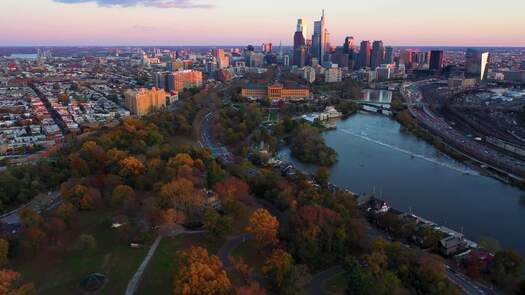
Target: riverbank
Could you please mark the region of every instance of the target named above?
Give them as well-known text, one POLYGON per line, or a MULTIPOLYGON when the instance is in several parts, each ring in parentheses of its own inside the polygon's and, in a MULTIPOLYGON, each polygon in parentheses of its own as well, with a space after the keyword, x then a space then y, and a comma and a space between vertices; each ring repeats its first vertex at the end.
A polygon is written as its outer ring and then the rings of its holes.
MULTIPOLYGON (((361 194, 375 191, 378 197, 387 201, 400 211, 411 212, 445 226, 458 229, 463 228, 466 235, 476 240, 485 236, 495 237, 506 247, 516 248, 525 256, 525 236, 521 235, 525 222, 525 208, 519 204, 521 190, 488 176, 471 166, 458 161, 438 150, 431 144, 413 135, 391 117, 360 112, 337 123, 337 130, 324 132, 323 137, 327 145, 337 151, 339 162, 330 168, 331 183, 361 194), (487 218, 493 221, 487 223, 487 218)), ((288 149, 282 148, 280 152, 282 158, 292 163, 300 170, 315 174, 319 166, 305 164, 292 157, 288 149)))

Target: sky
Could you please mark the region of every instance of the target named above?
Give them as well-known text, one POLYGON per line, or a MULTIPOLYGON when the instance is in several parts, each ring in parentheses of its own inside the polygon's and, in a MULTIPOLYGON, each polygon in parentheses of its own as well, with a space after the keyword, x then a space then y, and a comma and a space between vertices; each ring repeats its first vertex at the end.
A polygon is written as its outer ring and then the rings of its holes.
POLYGON ((525 46, 525 0, 359 0, 355 1, 343 0, 318 1, 308 0, 88 0, 0 0, 0 46, 30 46, 97 45, 106 46, 129 45, 165 45, 170 46, 193 45, 258 45, 268 42, 290 46, 298 18, 304 18, 311 33, 314 20, 320 18, 322 8, 326 10, 327 23, 333 45, 343 44, 345 36, 353 36, 358 40, 384 40, 387 45, 402 46, 525 46))

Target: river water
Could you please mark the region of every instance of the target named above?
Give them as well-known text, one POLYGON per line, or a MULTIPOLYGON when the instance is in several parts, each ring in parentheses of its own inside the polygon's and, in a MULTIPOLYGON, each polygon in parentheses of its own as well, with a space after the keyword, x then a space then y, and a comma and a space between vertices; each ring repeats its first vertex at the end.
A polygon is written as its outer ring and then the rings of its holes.
MULTIPOLYGON (((521 206, 519 200, 523 192, 516 188, 480 174, 476 171, 454 160, 436 149, 431 145, 404 131, 399 123, 390 117, 365 113, 359 113, 337 123, 337 130, 325 132, 323 136, 327 144, 338 152, 338 163, 331 168, 331 182, 337 185, 358 193, 365 193, 375 191, 377 195, 386 200, 396 209, 412 213, 459 231, 463 229, 467 238, 476 241, 481 237, 488 236, 498 239, 504 247, 516 249, 525 257, 525 207, 521 206)), ((297 167, 315 173, 317 167, 303 164, 291 157, 288 148, 281 151, 281 157, 288 159, 297 167)))

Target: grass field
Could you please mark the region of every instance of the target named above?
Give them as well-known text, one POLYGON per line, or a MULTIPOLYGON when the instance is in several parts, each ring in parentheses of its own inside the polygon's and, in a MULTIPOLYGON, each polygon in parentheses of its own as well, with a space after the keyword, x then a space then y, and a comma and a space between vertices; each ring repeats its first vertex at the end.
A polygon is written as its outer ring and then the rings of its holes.
POLYGON ((262 252, 258 250, 256 240, 251 240, 242 244, 232 252, 232 256, 237 259, 242 258, 247 265, 253 268, 254 272, 260 273, 265 261, 266 257, 268 257, 270 253, 266 250, 262 251, 262 252))
POLYGON ((176 263, 175 259, 177 251, 189 249, 192 245, 207 248, 210 254, 215 254, 220 246, 224 242, 220 241, 215 243, 208 243, 203 235, 182 235, 175 238, 164 238, 159 245, 159 247, 149 264, 145 272, 141 283, 136 294, 141 295, 172 294, 174 285, 173 281, 174 271, 176 267, 176 263))
POLYGON ((345 294, 345 290, 347 286, 347 282, 344 276, 344 274, 338 274, 324 282, 323 287, 324 290, 328 293, 334 295, 340 295, 345 294))
POLYGON ((133 249, 116 234, 115 230, 110 228, 105 220, 109 217, 109 213, 97 212, 80 212, 76 222, 70 231, 66 233, 65 246, 60 248, 39 253, 36 257, 21 257, 13 262, 15 269, 22 273, 26 281, 34 282, 39 294, 51 294, 55 295, 66 294, 80 294, 79 285, 80 281, 90 273, 99 272, 107 275, 108 283, 96 294, 123 294, 129 280, 137 269, 148 250, 151 239, 142 247, 138 249, 133 249), (80 234, 91 234, 98 240, 96 249, 85 252, 73 250, 74 240, 80 234))

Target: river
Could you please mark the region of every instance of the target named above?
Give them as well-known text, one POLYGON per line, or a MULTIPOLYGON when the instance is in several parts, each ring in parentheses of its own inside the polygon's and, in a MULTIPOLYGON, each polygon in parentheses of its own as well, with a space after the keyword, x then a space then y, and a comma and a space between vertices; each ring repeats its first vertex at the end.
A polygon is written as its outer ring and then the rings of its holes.
MULTIPOLYGON (((410 212, 458 231, 463 229, 467 238, 475 241, 484 236, 496 238, 503 246, 518 250, 525 258, 525 208, 518 203, 523 192, 516 188, 489 177, 481 175, 476 171, 454 160, 436 149, 431 145, 404 131, 399 123, 390 117, 365 113, 359 113, 337 123, 337 130, 329 131, 323 134, 327 144, 338 152, 338 163, 331 168, 331 182, 337 185, 358 193, 375 192, 397 209, 410 212)), ((290 157, 288 148, 281 151, 281 157, 288 159, 297 167, 315 173, 317 166, 305 165, 290 157)))

